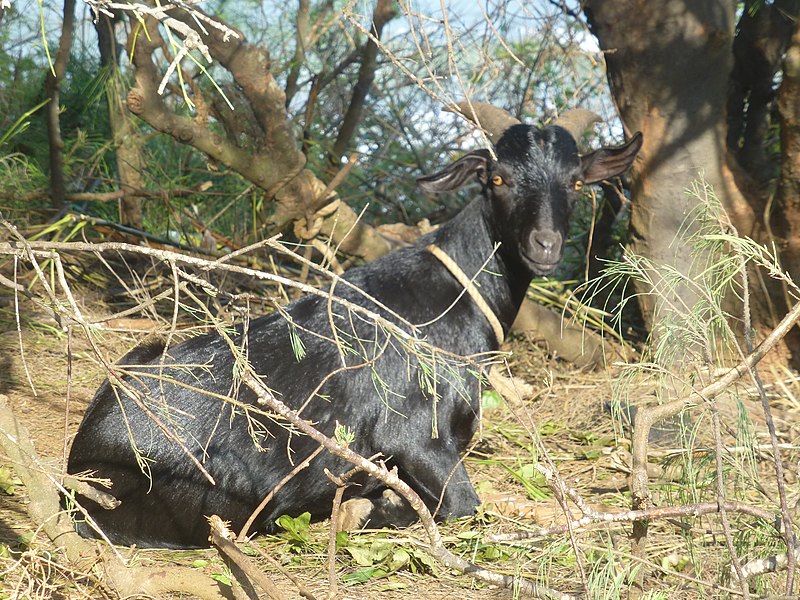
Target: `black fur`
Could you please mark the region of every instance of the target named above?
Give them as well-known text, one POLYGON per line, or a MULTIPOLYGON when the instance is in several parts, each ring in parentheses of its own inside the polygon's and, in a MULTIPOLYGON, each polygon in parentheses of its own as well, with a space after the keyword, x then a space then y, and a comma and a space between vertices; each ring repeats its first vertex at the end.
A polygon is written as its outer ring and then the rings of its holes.
MULTIPOLYGON (((217 482, 212 487, 187 457, 124 392, 104 382, 85 416, 70 453, 69 473, 91 471, 114 482, 111 493, 123 502, 119 508, 107 512, 85 498, 79 499, 115 544, 170 547, 207 546, 208 528, 205 517, 217 513, 237 531, 268 492, 317 446, 304 436, 290 433, 287 423, 244 411, 255 404, 252 392, 236 380, 233 356, 224 341, 214 333, 187 340, 162 354, 163 346, 137 350, 119 362, 140 365, 126 381, 141 392, 153 414, 172 429, 217 482), (221 396, 234 396, 237 406, 219 400, 221 396)), ((627 169, 641 144, 637 137, 619 150, 604 150, 580 160, 572 136, 556 126, 542 129, 521 125, 510 128, 497 144, 497 163, 484 151, 474 152, 437 174, 420 180, 422 186, 431 190, 452 189, 476 174, 484 191, 455 218, 417 243, 347 273, 346 279, 413 324, 430 323, 419 330, 431 344, 463 357, 498 349, 490 324, 466 293, 451 307, 463 288, 425 247, 433 242, 450 255, 470 278, 477 274, 478 288, 507 331, 514 319, 532 276, 551 273, 560 259, 572 208, 578 196, 574 182, 584 177, 582 165, 591 165, 592 177, 604 179, 627 169), (504 179, 499 186, 492 180, 496 174, 504 179)), ((438 363, 434 373, 400 346, 402 342, 357 314, 333 304, 317 296, 307 296, 285 307, 293 327, 277 312, 254 320, 234 335, 237 346, 245 348, 255 370, 286 404, 298 411, 324 433, 332 436, 338 422, 356 434, 351 447, 364 456, 380 453, 441 519, 472 515, 479 501, 460 459, 476 428, 478 405, 477 383, 462 362, 438 363), (292 349, 290 328, 304 342, 305 357, 298 359, 292 349), (336 324, 338 338, 354 351, 341 353, 332 341, 331 320, 336 324), (436 375, 436 402, 428 382, 436 375)), ((259 531, 273 530, 277 516, 309 511, 316 520, 329 516, 334 490, 323 469, 340 475, 352 466, 323 452, 277 493, 256 521, 259 531)), ((347 493, 374 500, 369 526, 404 525, 416 518, 409 507, 386 501, 378 482, 362 478, 347 493)), ((358 292, 339 282, 334 294, 394 319, 390 314, 372 305, 358 292)), ((85 523, 77 524, 82 535, 96 535, 85 523)))

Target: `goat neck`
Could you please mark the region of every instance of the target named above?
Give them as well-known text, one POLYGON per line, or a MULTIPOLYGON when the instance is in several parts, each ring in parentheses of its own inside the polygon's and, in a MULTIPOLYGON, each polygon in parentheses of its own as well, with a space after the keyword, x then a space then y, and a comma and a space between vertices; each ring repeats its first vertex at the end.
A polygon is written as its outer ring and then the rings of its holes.
POLYGON ((465 274, 474 281, 481 295, 502 324, 504 331, 508 331, 516 316, 532 277, 520 266, 507 259, 507 254, 499 242, 490 205, 482 198, 478 198, 470 203, 455 217, 432 234, 426 243, 434 243, 451 257, 465 274))

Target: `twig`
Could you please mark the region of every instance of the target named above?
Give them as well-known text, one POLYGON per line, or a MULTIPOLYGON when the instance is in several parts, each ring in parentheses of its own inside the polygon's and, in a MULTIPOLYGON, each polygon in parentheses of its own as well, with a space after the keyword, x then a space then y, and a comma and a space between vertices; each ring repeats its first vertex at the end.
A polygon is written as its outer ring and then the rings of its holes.
POLYGON ((445 566, 472 575, 490 583, 512 589, 517 589, 522 593, 538 597, 565 600, 573 597, 569 595, 537 584, 529 580, 498 573, 482 568, 451 553, 444 545, 439 531, 429 510, 416 492, 395 473, 370 461, 329 437, 325 436, 274 396, 253 371, 251 366, 247 365, 242 375, 242 382, 253 391, 259 404, 266 406, 288 421, 300 431, 318 443, 331 453, 350 462, 389 487, 405 499, 417 514, 428 536, 431 554, 445 566))
POLYGON ((333 600, 336 596, 338 589, 338 579, 336 571, 336 541, 339 528, 340 512, 343 495, 347 486, 346 475, 339 477, 334 476, 326 467, 325 474, 337 487, 332 504, 327 551, 327 566, 329 587, 328 590, 328 599, 333 600))
POLYGON ((237 541, 241 542, 245 541, 252 526, 255 520, 278 491, 296 475, 302 470, 306 468, 317 455, 323 450, 322 447, 318 447, 304 460, 300 463, 272 488, 252 513, 243 526, 237 537, 237 541))
POLYGON ((25 355, 21 324, 20 319, 19 294, 16 283, 18 266, 18 259, 15 255, 14 260, 14 282, 12 282, 15 291, 14 296, 14 303, 15 321, 17 329, 20 353, 20 356, 28 383, 35 398, 38 394, 33 382, 25 355))
MULTIPOLYGON (((783 554, 775 555, 768 557, 756 559, 750 561, 741 567, 742 576, 746 579, 756 576, 779 571, 788 567, 789 562, 787 554, 783 554)), ((795 552, 795 562, 800 561, 800 549, 795 545, 794 554, 795 552)))
POLYGON ((117 498, 90 485, 76 476, 70 475, 64 475, 62 478, 62 484, 66 489, 75 491, 79 494, 92 500, 105 509, 110 510, 117 508, 122 503, 117 498))
MULTIPOLYGON (((728 512, 744 514, 767 521, 775 526, 778 531, 782 528, 782 520, 775 514, 755 506, 735 501, 726 501, 722 507, 718 502, 709 502, 678 506, 670 506, 620 512, 601 512, 589 510, 580 518, 572 521, 572 529, 580 529, 594 525, 614 523, 627 523, 639 520, 645 520, 668 519, 682 517, 694 517, 711 514, 719 513, 722 509, 728 512)), ((565 524, 551 527, 540 528, 529 531, 524 531, 501 534, 488 534, 482 539, 487 543, 510 542, 521 542, 537 538, 563 534, 569 532, 569 526, 565 524)))
MULTIPOLYGON (((695 403, 698 397, 705 402, 710 402, 737 380, 747 374, 753 374, 752 368, 787 335, 800 317, 800 303, 797 303, 760 345, 735 367, 711 384, 699 391, 693 391, 689 396, 660 405, 641 409, 637 412, 632 438, 632 462, 630 484, 634 509, 645 510, 653 506, 648 483, 647 466, 648 459, 649 435, 654 424, 677 414, 685 408, 695 403)), ((640 549, 647 537, 647 522, 643 519, 634 521, 633 526, 634 547, 640 549)), ((788 531, 791 526, 788 520, 784 527, 788 531)))
MULTIPOLYGON (((346 490, 349 480, 355 475, 362 471, 358 466, 339 476, 334 476, 327 468, 323 469, 326 475, 337 487, 332 504, 327 553, 329 588, 328 595, 328 599, 332 600, 336 597, 338 584, 335 559, 336 555, 336 545, 337 535, 340 529, 339 522, 343 495, 346 490)), ((371 461, 376 459, 380 454, 368 458, 371 461)))
POLYGON ((295 585, 300 595, 308 600, 317 600, 315 596, 291 573, 287 570, 276 560, 270 556, 261 548, 257 545, 250 543, 248 547, 255 551, 261 558, 270 564, 270 566, 277 570, 295 585))
POLYGON ((632 442, 632 472, 631 491, 642 498, 649 497, 646 468, 649 432, 655 423, 678 414, 682 410, 696 402, 697 397, 708 402, 724 391, 733 383, 742 377, 783 339, 800 318, 800 303, 797 303, 760 345, 739 364, 714 382, 699 391, 695 391, 689 396, 660 405, 641 409, 637 413, 632 442))
MULTIPOLYGON (((95 243, 79 242, 63 242, 23 241, 23 247, 36 251, 40 250, 46 252, 42 257, 51 259, 58 255, 51 251, 71 252, 128 252, 155 257, 161 260, 187 264, 208 270, 220 270, 240 274, 257 279, 271 281, 285 286, 298 288, 305 293, 319 296, 328 299, 329 293, 309 285, 302 284, 283 276, 219 261, 213 261, 194 256, 153 248, 139 246, 132 244, 112 242, 95 243)), ((411 339, 412 335, 402 329, 396 324, 382 317, 374 311, 338 297, 333 297, 333 301, 353 312, 359 313, 368 319, 391 331, 404 339, 411 339)), ((0 254, 30 258, 28 254, 14 243, 2 242, 0 246, 0 254)), ((402 325, 414 331, 414 326, 401 318, 362 291, 364 297, 399 319, 402 325)), ((265 241, 266 245, 274 247, 302 261, 300 257, 270 239, 265 241)), ((46 287, 52 302, 57 305, 56 296, 46 287)), ((357 290, 350 281, 340 280, 342 284, 357 290)), ((332 273, 325 272, 331 278, 341 279, 332 273)), ((40 279, 47 281, 40 269, 40 279)), ((320 270, 319 265, 312 265, 315 269, 320 270)))
POLYGON ((275 600, 280 600, 284 597, 269 577, 251 562, 249 558, 237 547, 233 540, 233 534, 219 516, 213 514, 209 519, 211 534, 210 538, 211 542, 221 555, 236 565, 247 577, 253 581, 271 598, 275 600))

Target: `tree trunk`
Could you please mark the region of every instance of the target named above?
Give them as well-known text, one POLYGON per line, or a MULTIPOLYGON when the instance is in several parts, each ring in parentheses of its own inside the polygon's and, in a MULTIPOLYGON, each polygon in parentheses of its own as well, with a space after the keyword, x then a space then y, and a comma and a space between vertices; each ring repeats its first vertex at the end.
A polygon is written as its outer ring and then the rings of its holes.
POLYGON ((63 18, 61 35, 58 51, 55 60, 47 74, 45 85, 46 94, 50 101, 47 106, 45 113, 49 144, 50 186, 51 202, 53 207, 58 211, 62 210, 65 204, 66 190, 63 150, 64 144, 61 134, 60 123, 60 89, 67 67, 72 44, 74 21, 75 0, 64 0, 63 18))
POLYGON ((777 222, 781 223, 786 242, 786 246, 783 253, 784 264, 795 282, 800 281, 800 21, 798 21, 783 63, 783 78, 778 95, 778 107, 781 123, 781 145, 782 151, 781 176, 777 192, 778 214, 777 222))
POLYGON ((144 164, 142 153, 142 140, 123 100, 121 75, 119 69, 119 56, 120 52, 115 33, 115 20, 101 13, 96 24, 101 63, 101 67, 107 70, 108 76, 106 88, 110 123, 115 150, 120 190, 125 194, 119 202, 121 224, 143 230, 143 199, 140 194, 143 189, 142 171, 144 164))
POLYGON ((737 34, 733 45, 734 63, 727 107, 728 132, 727 137, 729 150, 753 180, 765 184, 775 177, 775 171, 769 164, 767 153, 769 124, 769 114, 775 98, 774 82, 793 31, 793 23, 800 6, 799 0, 777 0, 773 3, 767 3, 760 0, 747 0, 737 26, 737 34))
MULTIPOLYGON (((726 164, 726 127, 724 111, 733 61, 732 47, 735 18, 735 2, 694 2, 690 0, 671 0, 655 3, 638 0, 587 0, 584 9, 591 29, 605 52, 608 78, 623 124, 628 132, 643 131, 644 145, 633 168, 630 251, 661 265, 669 265, 688 277, 695 258, 688 244, 674 242, 679 232, 692 229, 689 217, 699 201, 687 193, 695 180, 703 179, 712 186, 741 234, 751 235, 755 226, 754 211, 740 193, 726 164)), ((650 330, 664 318, 679 317, 694 305, 696 297, 687 285, 678 286, 674 295, 651 293, 664 282, 657 273, 652 289, 639 289, 642 312, 650 330)))
MULTIPOLYGON (((658 342, 670 335, 670 323, 681 324, 697 301, 696 291, 688 284, 694 276, 693 265, 706 266, 689 245, 678 238, 697 230, 690 217, 700 200, 687 193, 694 182, 701 179, 710 184, 741 233, 752 234, 755 220, 752 209, 738 191, 726 166, 726 126, 724 110, 733 62, 732 44, 734 38, 735 2, 695 2, 691 0, 666 0, 658 3, 639 0, 587 0, 583 8, 590 27, 604 51, 611 90, 626 132, 642 131, 645 140, 631 174, 631 214, 629 251, 652 262, 654 266, 649 283, 636 282, 639 302, 647 327, 658 342), (664 275, 674 268, 684 279, 664 275)), ((632 554, 644 557, 648 526, 646 520, 633 523, 632 554)), ((632 509, 648 509, 651 501, 646 484, 643 493, 633 488, 632 509)), ((645 572, 642 568, 631 590, 631 598, 641 595, 645 572)), ((703 348, 684 348, 682 361, 703 348)))

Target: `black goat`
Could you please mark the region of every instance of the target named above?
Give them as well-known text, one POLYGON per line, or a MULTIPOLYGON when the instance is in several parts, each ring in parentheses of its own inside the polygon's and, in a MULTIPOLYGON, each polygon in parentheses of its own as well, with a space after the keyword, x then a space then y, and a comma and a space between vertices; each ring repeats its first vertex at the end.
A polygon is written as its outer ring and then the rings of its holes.
MULTIPOLYGON (((356 312, 318 296, 303 297, 277 312, 256 319, 230 335, 236 346, 245 350, 254 369, 275 395, 329 436, 342 424, 355 434, 349 447, 367 457, 379 453, 441 519, 472 515, 479 502, 460 457, 474 433, 479 412, 478 386, 467 362, 451 358, 495 351, 515 317, 532 276, 552 273, 561 259, 571 212, 583 186, 620 174, 629 167, 641 145, 640 133, 620 147, 600 149, 580 158, 575 142, 587 122, 568 130, 560 126, 538 128, 522 124, 489 105, 474 104, 469 110, 494 137, 496 161, 487 149, 470 152, 440 172, 418 180, 426 191, 452 190, 476 176, 483 190, 459 215, 417 243, 347 273, 344 279, 382 303, 377 306, 351 287, 339 282, 334 294, 350 302, 370 308, 392 322, 411 322, 446 359, 406 351, 400 338, 356 312)), ((70 451, 69 473, 90 471, 113 482, 112 494, 122 502, 116 510, 104 510, 90 500, 80 500, 110 539, 121 545, 195 547, 208 545, 207 515, 218 514, 238 531, 269 491, 317 448, 313 441, 292 431, 286 422, 259 412, 254 395, 237 377, 237 360, 223 336, 211 332, 166 349, 156 345, 137 348, 119 362, 129 370, 123 386, 104 381, 87 411, 70 451), (212 486, 188 455, 203 465, 215 482, 212 486)), ((255 526, 262 531, 274 530, 276 517, 309 511, 316 520, 329 516, 335 488, 323 472, 344 473, 352 466, 324 451, 280 489, 260 514, 255 526)), ((350 525, 406 525, 416 517, 409 507, 366 476, 348 489, 348 495, 367 507, 350 525)), ((97 535, 81 521, 77 527, 83 535, 97 535)))

